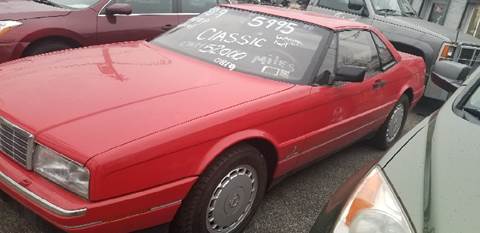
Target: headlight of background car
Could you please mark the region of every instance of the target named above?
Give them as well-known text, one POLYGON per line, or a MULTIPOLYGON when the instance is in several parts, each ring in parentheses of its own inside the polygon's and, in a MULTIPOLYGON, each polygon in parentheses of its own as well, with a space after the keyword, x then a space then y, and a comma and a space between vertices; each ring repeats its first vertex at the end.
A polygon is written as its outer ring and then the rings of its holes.
POLYGON ((379 167, 375 167, 364 179, 358 188, 350 198, 343 210, 335 226, 333 233, 382 233, 386 232, 393 233, 413 233, 414 231, 399 201, 396 197, 386 178, 379 167))
POLYGON ((445 42, 442 46, 440 53, 439 60, 452 60, 456 49, 456 46, 452 44, 446 43, 445 42))
POLYGON ((45 177, 49 180, 82 197, 88 199, 89 189, 89 183, 90 175, 88 169, 77 164, 65 158, 56 152, 48 148, 38 144, 34 156, 33 163, 34 171, 45 177))
POLYGON ((22 23, 17 21, 0 21, 0 36, 6 33, 12 29, 12 28, 17 27, 21 25, 22 25, 22 23))

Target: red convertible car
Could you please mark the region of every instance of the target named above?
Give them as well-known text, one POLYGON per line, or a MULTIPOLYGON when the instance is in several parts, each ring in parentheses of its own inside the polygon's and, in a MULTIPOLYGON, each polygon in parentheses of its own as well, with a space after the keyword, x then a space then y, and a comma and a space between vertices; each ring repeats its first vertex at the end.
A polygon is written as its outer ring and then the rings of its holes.
POLYGON ((29 57, 0 65, 0 190, 38 215, 67 232, 127 232, 159 225, 171 232, 194 233, 219 233, 241 232, 252 217, 267 189, 275 180, 310 162, 320 159, 367 136, 380 148, 388 148, 399 136, 409 110, 423 94, 425 66, 421 58, 397 52, 381 33, 367 25, 304 12, 250 5, 216 7, 182 24, 150 42, 129 42, 56 52, 38 57, 29 57))
POLYGON ((0 0, 0 63, 22 57, 71 48, 99 44, 133 40, 150 40, 192 17, 213 7, 219 3, 228 3, 228 0, 0 0))

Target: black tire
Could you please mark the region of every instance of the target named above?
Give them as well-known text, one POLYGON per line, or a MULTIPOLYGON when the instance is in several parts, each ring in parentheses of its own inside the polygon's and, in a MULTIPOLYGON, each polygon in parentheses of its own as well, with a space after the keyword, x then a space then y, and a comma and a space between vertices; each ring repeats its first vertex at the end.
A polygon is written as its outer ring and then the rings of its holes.
POLYGON ((24 56, 32 56, 51 52, 68 49, 73 48, 75 47, 73 46, 68 43, 63 41, 53 40, 48 40, 46 41, 42 41, 34 44, 29 48, 25 51, 24 56))
MULTIPOLYGON (((239 233, 243 231, 254 214, 265 194, 267 182, 267 167, 263 155, 255 148, 249 145, 243 144, 231 148, 226 151, 213 162, 200 177, 183 202, 170 228, 170 233, 209 233, 208 227, 214 224, 207 223, 207 208, 212 205, 211 198, 215 190, 218 194, 218 186, 221 182, 225 184, 225 179, 227 175, 231 174, 231 171, 239 167, 248 165, 255 170, 258 183, 257 190, 255 198, 250 197, 251 202, 248 214, 237 224, 231 224, 232 228, 228 233, 239 233)), ((230 203, 226 197, 224 204, 230 203)), ((241 207, 235 210, 235 214, 241 208, 241 207)), ((218 200, 222 200, 219 193, 218 200)), ((239 201, 236 204, 245 202, 239 201)), ((245 198, 240 198, 240 200, 245 200, 245 198)))
POLYGON ((408 114, 410 103, 409 97, 405 95, 402 95, 398 102, 394 106, 387 119, 376 133, 372 140, 374 146, 380 149, 385 150, 391 147, 398 139, 401 136, 408 114), (397 108, 397 106, 402 107, 404 111, 400 127, 397 133, 392 137, 394 135, 388 136, 389 124, 393 117, 394 113, 397 108))

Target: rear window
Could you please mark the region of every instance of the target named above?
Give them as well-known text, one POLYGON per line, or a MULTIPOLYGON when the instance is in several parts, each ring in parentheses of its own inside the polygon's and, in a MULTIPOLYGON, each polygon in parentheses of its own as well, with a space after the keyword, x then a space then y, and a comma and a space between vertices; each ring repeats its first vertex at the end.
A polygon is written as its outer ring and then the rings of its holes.
POLYGON ((299 21, 268 15, 225 7, 216 7, 192 19, 152 41, 153 43, 173 50, 231 70, 252 74, 266 78, 296 83, 305 82, 307 74, 315 55, 319 50, 324 48, 330 31, 326 29, 299 21))

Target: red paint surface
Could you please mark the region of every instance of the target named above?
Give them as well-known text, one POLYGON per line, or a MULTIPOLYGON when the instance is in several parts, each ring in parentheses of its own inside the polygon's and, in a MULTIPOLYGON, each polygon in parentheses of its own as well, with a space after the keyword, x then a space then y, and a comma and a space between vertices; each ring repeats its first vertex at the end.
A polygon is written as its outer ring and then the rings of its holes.
MULTIPOLYGON (((84 229, 87 232, 117 232, 130 231, 172 221, 179 204, 153 212, 147 212, 150 208, 182 200, 207 165, 227 148, 239 142, 251 139, 261 139, 275 146, 278 163, 272 177, 276 178, 306 163, 340 149, 376 130, 384 121, 398 99, 409 89, 413 91, 412 105, 416 104, 423 93, 425 66, 421 58, 399 53, 381 36, 399 63, 385 73, 358 84, 350 83, 339 86, 314 86, 289 84, 231 71, 143 42, 120 43, 61 52, 14 61, 0 66, 0 115, 33 133, 39 142, 88 167, 91 173, 90 200, 86 201, 64 190, 33 173, 22 169, 4 156, 0 156, 0 170, 18 182, 27 179, 31 181, 28 190, 66 209, 88 207, 87 216, 66 219, 54 215, 26 200, 10 189, 0 184, 0 188, 43 217, 60 227, 81 225, 99 221, 108 223, 84 229), (387 81, 383 89, 372 89, 376 79, 387 81)), ((309 21, 340 31, 349 27, 377 31, 360 24, 337 19, 333 20, 308 14, 267 8, 246 6, 246 8, 309 21)))

